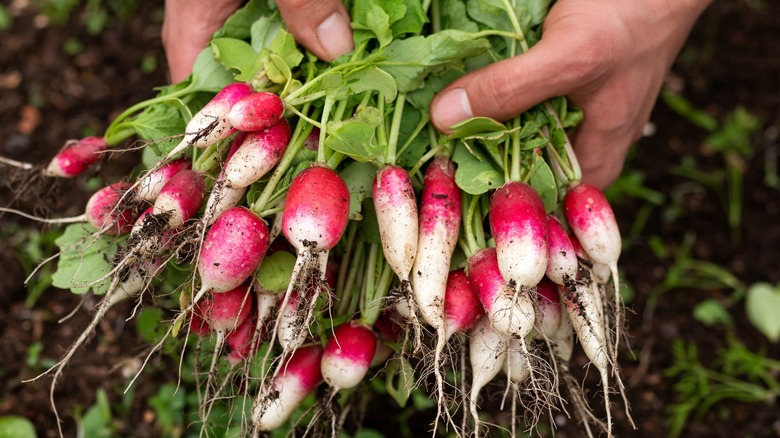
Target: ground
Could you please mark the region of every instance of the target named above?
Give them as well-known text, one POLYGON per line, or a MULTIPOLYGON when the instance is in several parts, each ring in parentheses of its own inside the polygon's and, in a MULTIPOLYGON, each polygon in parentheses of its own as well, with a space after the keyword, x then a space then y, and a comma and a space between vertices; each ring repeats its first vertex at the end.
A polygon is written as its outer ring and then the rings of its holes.
MULTIPOLYGON (((765 182, 765 175, 776 164, 780 119, 780 4, 768 1, 721 0, 701 17, 664 87, 719 123, 716 132, 739 105, 761 122, 747 140, 753 147, 753 157, 727 161, 745 171, 741 221, 731 229, 727 219, 726 189, 719 177, 726 168, 727 159, 707 147, 708 131, 673 109, 669 99, 660 101, 651 116, 652 128, 636 145, 629 160, 630 175, 643 177, 641 185, 618 184, 612 191, 616 211, 627 245, 620 261, 623 277, 633 290, 627 324, 630 348, 623 353, 623 371, 638 432, 631 431, 620 408, 616 410, 616 435, 667 436, 677 380, 665 371, 677 363, 671 346, 680 340, 697 345, 701 362, 709 365, 731 337, 770 358, 780 359, 780 345, 769 342, 747 319, 743 303, 728 286, 704 282, 677 288, 669 275, 680 269, 680 254, 690 241, 690 260, 709 262, 749 286, 758 282, 780 283, 777 262, 780 258, 780 195, 765 182), (707 298, 725 307, 732 322, 705 326, 693 310, 707 298), (653 294, 663 283, 671 287, 652 308, 653 294), (714 178, 710 186, 701 183, 709 176, 714 178), (647 201, 663 195, 656 205, 647 201)), ((154 95, 153 87, 166 83, 160 35, 161 0, 138 6, 130 18, 120 19, 112 8, 104 27, 94 34, 87 31, 86 12, 80 7, 62 25, 48 19, 27 2, 14 0, 7 8, 13 21, 10 28, 0 31, 0 120, 0 155, 42 165, 67 139, 101 132, 112 117, 127 106, 154 95)), ((81 304, 80 298, 58 289, 47 289, 30 307, 23 282, 30 264, 18 254, 20 230, 39 229, 30 222, 5 215, 0 216, 0 263, 3 267, 0 279, 0 355, 6 359, 0 367, 0 415, 21 415, 33 420, 40 436, 56 436, 56 428, 48 398, 48 378, 30 384, 21 381, 35 376, 46 359, 57 358, 90 318, 83 309, 65 324, 56 322, 81 304)), ((98 386, 113 395, 136 365, 144 346, 134 331, 123 323, 132 308, 121 306, 110 313, 94 342, 75 356, 56 394, 67 437, 76 434, 73 414, 94 404, 98 386)), ((780 436, 780 415, 776 409, 776 390, 769 401, 749 403, 727 399, 686 427, 682 436, 721 437, 747 436, 762 437, 780 436)), ((123 174, 139 160, 131 152, 115 156, 88 178, 63 181, 43 196, 51 211, 77 215, 89 191, 90 180, 107 181, 123 174)), ((164 364, 156 364, 151 378, 139 380, 118 429, 137 436, 160 434, 159 420, 146 401, 161 383, 175 380, 175 367, 165 372, 164 364)), ((0 205, 44 213, 40 199, 12 193, 5 184, 0 187, 0 205)), ((376 428, 400 421, 401 411, 383 410, 396 416, 365 419, 376 428)), ((558 436, 579 436, 572 422, 562 424, 558 436)), ((9 170, 1 169, 3 181, 19 181, 9 170)), ((590 372, 587 387, 599 392, 590 372)), ((685 270, 682 279, 702 279, 685 270)), ((52 250, 43 233, 44 249, 52 250)), ((584 363, 584 356, 578 351, 577 363, 584 363)), ((420 414, 408 417, 412 426, 420 414)))

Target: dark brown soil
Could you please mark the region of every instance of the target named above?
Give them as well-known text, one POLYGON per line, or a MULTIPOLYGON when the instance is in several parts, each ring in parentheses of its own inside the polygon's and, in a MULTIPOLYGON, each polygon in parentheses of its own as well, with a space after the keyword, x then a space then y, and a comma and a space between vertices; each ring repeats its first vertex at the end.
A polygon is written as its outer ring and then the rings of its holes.
MULTIPOLYGON (((732 335, 756 351, 763 349, 768 357, 780 360, 780 346, 769 342, 747 320, 741 301, 729 309, 735 324, 707 327, 693 317, 693 306, 710 297, 728 304, 730 290, 675 289, 665 294, 652 314, 647 313, 648 297, 671 269, 674 258, 659 258, 654 250, 658 241, 672 256, 689 234, 696 235, 691 257, 713 263, 733 273, 744 285, 759 282, 780 283, 780 192, 763 184, 766 160, 777 162, 777 143, 780 115, 780 4, 770 1, 723 0, 713 5, 698 23, 667 83, 695 106, 721 122, 738 106, 743 106, 764 123, 752 139, 756 155, 745 162, 744 210, 737 239, 730 230, 718 192, 708 187, 676 197, 690 183, 690 177, 669 172, 687 156, 695 157, 698 169, 710 175, 724 169, 723 156, 708 152, 704 145, 708 133, 659 102, 652 117, 656 133, 639 141, 628 166, 645 174, 645 186, 667 196, 663 204, 651 210, 645 225, 635 234, 621 259, 624 278, 634 291, 628 322, 631 350, 623 355, 623 370, 638 431, 630 430, 619 403, 616 412, 616 435, 656 437, 668 435, 669 407, 675 402, 674 381, 664 371, 675 363, 670 348, 677 339, 697 344, 702 362, 708 365, 732 335), (668 213, 672 205, 679 207, 679 214, 671 219, 668 213)), ((95 36, 85 31, 83 10, 79 9, 63 27, 49 23, 25 2, 12 2, 13 27, 0 33, 0 155, 37 164, 45 163, 67 139, 100 132, 119 111, 154 94, 153 87, 166 82, 165 65, 159 35, 162 0, 141 3, 130 19, 109 18, 107 27, 95 36), (156 61, 157 68, 146 74, 141 68, 142 62, 156 61), (65 52, 79 42, 82 49, 65 52)), ((56 427, 48 399, 49 377, 27 384, 20 383, 44 369, 30 357, 30 345, 42 343, 41 358, 57 358, 88 322, 89 313, 82 310, 64 325, 56 322, 80 304, 80 298, 56 289, 48 289, 32 308, 25 307, 24 268, 11 244, 20 227, 41 228, 31 222, 4 215, 0 217, 0 333, 0 358, 0 415, 24 415, 32 420, 41 436, 56 436, 56 427)), ((105 389, 114 400, 144 347, 132 328, 122 323, 132 309, 120 306, 109 314, 90 345, 75 356, 55 394, 67 436, 75 436, 74 411, 93 405, 98 387, 105 389)), ((780 437, 780 414, 775 403, 744 403, 725 401, 685 429, 683 437, 780 437)), ((96 177, 102 185, 125 174, 139 159, 129 152, 113 157, 91 175, 61 182, 41 200, 12 194, 5 184, 0 185, 0 204, 43 214, 49 211, 77 215, 96 177)), ((161 434, 147 400, 164 383, 175 381, 175 369, 164 373, 157 368, 136 383, 136 397, 119 427, 121 433, 140 437, 161 434)), ((403 413, 391 406, 367 412, 366 423, 379 430, 399 429, 405 421, 418 437, 427 433, 428 415, 403 413)), ((645 201, 628 197, 615 205, 622 231, 627 237, 645 201)), ((558 437, 580 436, 571 422, 561 425, 558 437)), ((587 386, 593 392, 601 391, 590 371, 587 386)), ((11 182, 9 170, 0 167, 0 181, 11 182)), ((602 400, 595 394, 591 402, 597 409, 602 400)), ((576 364, 586 363, 579 351, 576 364)))

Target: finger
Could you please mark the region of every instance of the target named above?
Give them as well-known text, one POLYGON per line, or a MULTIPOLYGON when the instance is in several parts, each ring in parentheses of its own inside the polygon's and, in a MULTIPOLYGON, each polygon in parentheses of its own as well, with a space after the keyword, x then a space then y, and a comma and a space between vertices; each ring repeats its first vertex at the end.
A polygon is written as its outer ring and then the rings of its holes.
POLYGON ((447 132, 452 125, 465 119, 476 116, 490 117, 500 121, 507 120, 551 97, 565 95, 576 89, 582 92, 582 87, 596 79, 611 62, 604 57, 609 56, 609 50, 599 45, 601 38, 586 30, 579 32, 568 30, 564 32, 550 32, 526 53, 484 67, 461 77, 437 94, 431 105, 431 120, 440 131, 447 132))
POLYGON ((615 181, 622 171, 628 149, 635 139, 629 133, 622 131, 602 132, 587 124, 583 124, 574 135, 572 140, 582 174, 582 181, 595 186, 603 190, 615 181))
POLYGON ((354 46, 348 14, 341 0, 276 0, 277 6, 287 27, 296 40, 321 59, 328 60, 333 60, 342 55, 351 52, 354 46))

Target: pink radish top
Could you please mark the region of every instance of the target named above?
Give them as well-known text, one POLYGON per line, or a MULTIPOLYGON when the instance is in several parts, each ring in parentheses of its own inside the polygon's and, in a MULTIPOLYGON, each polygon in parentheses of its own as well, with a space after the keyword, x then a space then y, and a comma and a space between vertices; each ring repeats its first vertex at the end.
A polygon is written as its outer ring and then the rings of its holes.
POLYGON ((296 385, 301 390, 307 393, 314 389, 323 379, 320 368, 320 365, 324 350, 321 346, 315 345, 307 346, 296 349, 288 361, 283 363, 281 372, 277 375, 276 382, 277 387, 280 391, 284 391, 284 386, 289 383, 296 385))
POLYGON ((564 199, 563 211, 569 225, 581 244, 584 250, 593 261, 609 265, 617 263, 621 249, 621 236, 611 207, 601 191, 592 185, 581 183, 568 191, 564 199))
POLYGON ((126 182, 117 182, 101 189, 94 193, 87 202, 86 209, 86 221, 99 230, 110 235, 119 235, 127 233, 132 229, 134 218, 134 209, 130 207, 118 205, 123 195, 132 185, 126 182))
POLYGON ((458 230, 460 226, 461 212, 461 193, 455 182, 455 169, 451 161, 444 157, 436 157, 426 170, 423 189, 421 195, 421 207, 420 212, 421 232, 427 234, 433 233, 438 224, 443 223, 449 230, 458 230))
POLYGON ((45 172, 49 176, 71 178, 81 174, 101 158, 101 152, 109 148, 103 137, 92 136, 77 140, 68 141, 65 146, 50 162, 45 172))
POLYGON ((547 216, 541 197, 530 185, 515 181, 507 183, 496 191, 490 199, 489 222, 496 244, 499 267, 506 281, 516 287, 531 288, 537 284, 545 273, 548 256, 547 245, 547 216))
POLYGON ((376 349, 376 340, 372 330, 356 321, 350 321, 335 328, 326 346, 321 363, 321 369, 324 380, 331 386, 342 389, 354 387, 362 381, 369 368, 376 349))
POLYGON ((245 96, 235 102, 226 117, 231 126, 240 131, 260 131, 268 128, 274 125, 281 120, 285 110, 283 101, 278 95, 268 92, 256 92, 245 96))
POLYGON ((253 91, 252 87, 246 83, 238 82, 227 85, 221 90, 202 108, 200 112, 210 116, 223 117, 227 115, 235 104, 247 96, 251 95, 253 91))
POLYGON ((206 235, 202 246, 197 268, 204 288, 213 292, 224 292, 236 288, 246 280, 259 266, 269 245, 269 231, 264 221, 249 210, 243 207, 233 207, 219 216, 206 235))
POLYGON ((159 214, 167 212, 171 214, 168 224, 169 228, 177 228, 193 217, 199 209, 205 197, 205 184, 203 176, 197 172, 192 170, 182 170, 172 177, 162 189, 156 199, 154 205, 154 214, 159 214))
POLYGON ((228 360, 233 366, 239 363, 243 360, 251 356, 258 345, 254 340, 255 331, 257 324, 257 315, 253 311, 250 316, 234 330, 226 336, 225 341, 229 346, 231 351, 228 355, 228 360))
POLYGON ((576 252, 571 240, 558 219, 553 215, 548 215, 547 219, 548 241, 548 260, 546 270, 546 276, 556 283, 562 285, 566 282, 576 278, 578 262, 576 252))
MULTIPOLYGON (((214 330, 233 330, 243 323, 249 316, 254 306, 253 299, 253 295, 249 293, 248 287, 243 284, 230 291, 212 294, 208 311, 204 313, 208 322, 214 330)), ((201 301, 209 301, 207 298, 201 301)))
POLYGON ((183 170, 192 168, 190 159, 181 159, 172 161, 153 171, 148 173, 140 180, 136 190, 138 198, 146 201, 153 202, 157 197, 165 185, 178 173, 183 170))
POLYGON ((561 305, 557 285, 545 276, 536 287, 538 298, 538 306, 541 312, 541 321, 537 321, 537 325, 541 325, 541 331, 547 338, 552 339, 555 337, 561 322, 561 305))
POLYGON ((293 181, 289 189, 284 208, 282 219, 282 231, 289 242, 298 250, 299 254, 307 251, 316 252, 330 249, 337 244, 346 228, 348 221, 350 198, 349 190, 344 182, 336 172, 327 167, 315 164, 301 172, 293 181))
POLYGON ((498 267, 497 257, 495 248, 485 248, 477 252, 469 258, 467 271, 469 282, 473 291, 475 291, 484 309, 489 312, 492 310, 494 304, 499 296, 506 288, 506 284, 498 267))
POLYGON ((448 337, 455 333, 468 330, 474 326, 478 320, 485 313, 476 293, 472 288, 468 278, 464 270, 459 270, 451 271, 448 277, 444 305, 445 327, 445 333, 448 337))

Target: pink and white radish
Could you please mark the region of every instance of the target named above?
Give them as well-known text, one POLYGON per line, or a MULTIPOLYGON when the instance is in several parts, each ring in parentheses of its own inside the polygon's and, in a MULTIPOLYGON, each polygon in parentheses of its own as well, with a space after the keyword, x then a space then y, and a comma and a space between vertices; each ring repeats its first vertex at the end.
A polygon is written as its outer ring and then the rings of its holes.
POLYGON ((205 236, 198 259, 198 271, 201 281, 201 290, 193 301, 197 302, 206 292, 218 293, 228 291, 237 287, 246 281, 259 266, 269 246, 267 225, 263 220, 246 208, 242 207, 233 207, 220 215, 205 236))
POLYGON ((324 350, 318 344, 299 348, 294 351, 288 361, 280 362, 276 371, 273 384, 263 386, 256 398, 252 411, 252 422, 255 432, 267 432, 278 428, 284 424, 306 396, 313 392, 323 379, 320 366, 324 350))
MULTIPOLYGON (((207 199, 202 219, 202 223, 209 226, 225 211, 238 205, 245 195, 247 188, 232 188, 226 186, 225 180, 224 165, 217 178, 207 199)), ((225 165, 227 164, 243 142, 248 133, 240 132, 233 139, 229 150, 225 160, 225 165)), ((270 240, 274 240, 272 236, 270 240)))
POLYGON ((520 291, 514 290, 505 282, 499 268, 496 248, 485 248, 477 252, 469 259, 467 273, 472 288, 477 294, 491 324, 496 331, 510 337, 521 339, 525 338, 533 329, 535 321, 535 313, 533 301, 527 291, 520 291))
POLYGON ((108 146, 103 137, 92 136, 77 140, 71 140, 67 142, 63 148, 50 162, 44 172, 46 176, 70 178, 80 175, 100 159, 103 151, 107 150, 108 146))
POLYGON ((412 272, 412 295, 422 318, 436 330, 437 336, 434 359, 434 369, 438 390, 438 415, 443 414, 444 386, 442 373, 440 367, 442 362, 441 357, 447 339, 444 318, 444 307, 447 279, 449 274, 451 258, 457 243, 461 219, 461 193, 455 181, 455 169, 452 162, 447 157, 437 156, 426 168, 421 196, 417 252, 412 272))
POLYGON ((484 310, 475 291, 472 288, 468 278, 464 270, 460 269, 450 272, 448 277, 444 305, 444 317, 445 335, 448 340, 453 334, 471 329, 484 314, 484 310))
POLYGON ((231 110, 234 104, 246 96, 250 95, 253 91, 251 86, 245 83, 233 83, 225 87, 208 103, 186 124, 184 139, 168 153, 163 161, 168 161, 189 147, 195 147, 202 148, 213 144, 230 136, 236 131, 227 120, 226 116, 231 110))
POLYGON ((191 168, 191 160, 180 159, 166 163, 160 167, 152 170, 143 176, 139 181, 135 188, 136 196, 139 200, 150 202, 154 202, 165 185, 177 174, 183 170, 191 168))
POLYGON ((352 320, 336 327, 326 345, 321 362, 321 370, 324 381, 335 390, 353 388, 361 382, 369 370, 376 348, 376 340, 373 332, 370 328, 356 320, 352 320))
POLYGON ((249 133, 245 138, 235 153, 227 162, 223 170, 225 185, 232 188, 243 188, 248 186, 261 178, 277 164, 286 149, 290 139, 291 132, 288 124, 284 119, 266 129, 249 133))
MULTIPOLYGON (((302 302, 304 318, 298 321, 297 330, 307 332, 321 288, 325 281, 329 250, 335 246, 341 238, 346 228, 348 220, 350 196, 346 184, 336 172, 326 166, 314 164, 297 175, 291 184, 286 198, 282 215, 282 231, 288 241, 296 250, 297 256, 286 294, 280 306, 285 309, 295 287, 309 288, 314 279, 314 291, 310 294, 302 290, 297 291, 302 302)), ((278 318, 274 331, 278 330, 280 322, 278 318)), ((297 339, 301 336, 293 335, 292 339, 297 339)))
POLYGON ((469 333, 469 355, 472 372, 472 382, 470 392, 470 411, 475 424, 474 436, 478 438, 480 430, 480 422, 478 408, 479 391, 492 380, 501 370, 503 365, 507 360, 507 338, 503 335, 494 330, 488 318, 482 318, 469 333))
POLYGON ((548 257, 547 236, 547 217, 541 197, 530 185, 512 180, 500 188, 491 196, 490 203, 489 220, 492 233, 496 246, 499 268, 506 282, 515 289, 532 289, 545 274, 548 257))
POLYGON ((561 325, 561 305, 557 285, 545 276, 536 287, 537 295, 537 301, 539 312, 536 317, 537 321, 537 330, 542 338, 550 339, 554 339, 561 325))
POLYGON ((99 232, 111 235, 119 235, 127 233, 131 231, 135 217, 135 209, 131 206, 122 205, 124 194, 132 186, 126 182, 117 182, 101 189, 94 193, 89 199, 86 206, 85 217, 88 223, 98 229, 99 232))
POLYGON ((184 169, 178 172, 167 182, 158 195, 154 203, 153 214, 158 215, 164 214, 167 215, 167 224, 166 228, 174 229, 178 228, 195 216, 195 215, 200 208, 205 196, 205 184, 203 176, 196 171, 184 169))
POLYGON ((548 259, 546 270, 546 276, 556 284, 563 285, 576 279, 578 263, 577 254, 571 240, 558 219, 553 215, 547 215, 548 259))
POLYGON ((288 293, 288 298, 282 302, 277 319, 277 340, 284 351, 290 351, 295 349, 302 345, 308 335, 308 330, 301 327, 302 322, 305 316, 300 314, 301 310, 302 301, 297 292, 293 290, 288 293))
POLYGON ((285 109, 283 100, 276 94, 268 92, 254 92, 243 97, 233 104, 225 118, 229 125, 238 130, 248 132, 261 131, 270 128, 279 122, 284 114, 285 109))
POLYGON ((226 342, 229 346, 231 350, 227 357, 229 362, 234 366, 253 355, 256 351, 266 331, 266 325, 277 304, 278 298, 278 294, 259 290, 256 296, 257 305, 250 317, 240 326, 235 330, 229 333, 226 338, 226 342))

